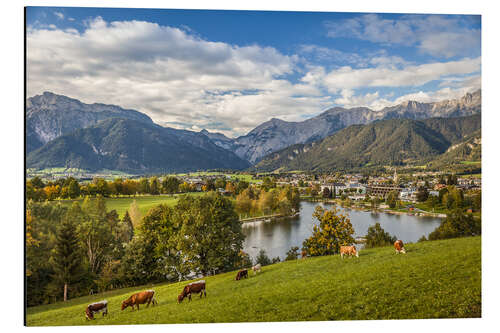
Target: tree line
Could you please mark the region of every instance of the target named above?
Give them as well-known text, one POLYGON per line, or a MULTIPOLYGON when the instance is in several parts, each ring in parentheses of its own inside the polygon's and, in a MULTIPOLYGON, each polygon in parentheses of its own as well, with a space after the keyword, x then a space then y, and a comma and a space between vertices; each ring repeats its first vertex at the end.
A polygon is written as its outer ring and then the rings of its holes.
MULTIPOLYGON (((63 178, 53 181, 45 182, 38 176, 26 181, 26 200, 41 201, 61 199, 74 199, 80 197, 90 196, 94 197, 99 195, 104 197, 117 196, 130 196, 144 194, 154 195, 195 192, 199 189, 196 184, 183 181, 175 176, 155 177, 137 179, 127 179, 117 178, 111 181, 96 177, 91 182, 85 183, 79 183, 74 177, 63 178)), ((203 181, 200 190, 206 192, 221 189, 233 194, 237 194, 249 186, 248 182, 240 180, 229 181, 222 177, 214 179, 210 178, 203 181)))

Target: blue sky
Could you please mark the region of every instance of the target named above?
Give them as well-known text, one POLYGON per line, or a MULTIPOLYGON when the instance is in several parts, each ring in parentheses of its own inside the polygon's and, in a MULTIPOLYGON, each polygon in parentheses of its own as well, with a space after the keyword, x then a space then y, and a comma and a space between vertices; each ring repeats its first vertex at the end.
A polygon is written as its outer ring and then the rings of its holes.
POLYGON ((481 81, 481 16, 449 15, 425 15, 356 13, 174 10, 91 8, 28 7, 27 15, 28 96, 50 91, 76 98, 88 103, 99 102, 116 104, 144 112, 162 125, 195 130, 219 131, 231 136, 242 135, 261 123, 273 117, 291 121, 298 121, 315 115, 333 106, 353 107, 366 106, 377 110, 409 99, 427 102, 460 97, 466 92, 479 89, 481 81))

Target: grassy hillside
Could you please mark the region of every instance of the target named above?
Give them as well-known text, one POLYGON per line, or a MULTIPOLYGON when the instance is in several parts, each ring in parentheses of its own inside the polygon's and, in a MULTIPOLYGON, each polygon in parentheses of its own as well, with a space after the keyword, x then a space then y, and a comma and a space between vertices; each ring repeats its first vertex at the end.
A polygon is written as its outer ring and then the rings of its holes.
POLYGON ((192 302, 176 303, 176 297, 187 282, 130 288, 74 299, 67 302, 27 308, 27 322, 28 326, 176 323, 329 320, 393 319, 398 318, 436 318, 481 317, 481 237, 467 238, 409 244, 406 255, 396 255, 392 247, 362 250, 359 258, 342 259, 337 255, 285 262, 263 267, 263 272, 254 277, 252 272, 247 280, 235 281, 233 272, 207 277, 207 298, 200 299, 195 295, 192 302), (120 303, 132 293, 147 288, 155 288, 159 302, 159 306, 147 308, 142 307, 140 311, 120 310, 120 303), (110 314, 103 319, 99 313, 96 320, 87 322, 84 317, 84 310, 87 304, 107 298, 110 314))

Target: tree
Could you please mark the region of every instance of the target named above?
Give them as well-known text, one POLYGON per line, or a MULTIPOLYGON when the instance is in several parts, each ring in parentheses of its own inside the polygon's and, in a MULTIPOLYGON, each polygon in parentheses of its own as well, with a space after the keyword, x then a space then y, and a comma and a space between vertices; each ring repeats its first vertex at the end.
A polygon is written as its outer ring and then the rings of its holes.
POLYGON ((139 189, 140 193, 141 193, 145 194, 150 193, 150 184, 148 179, 146 178, 141 178, 139 182, 139 189))
POLYGON ((157 177, 152 177, 150 183, 150 194, 155 195, 161 194, 160 193, 160 183, 157 177))
POLYGON ((278 263, 282 261, 281 260, 279 256, 272 259, 272 264, 278 263))
POLYGON ((293 247, 291 247, 289 251, 286 254, 285 262, 286 261, 290 260, 294 260, 298 259, 299 253, 298 254, 299 247, 295 246, 293 247))
POLYGON ((474 218, 472 214, 464 214, 461 209, 454 209, 441 223, 434 231, 430 233, 428 239, 432 240, 463 237, 481 235, 481 223, 480 219, 474 218))
POLYGON ((227 182, 226 185, 225 190, 230 193, 233 194, 235 192, 235 188, 232 182, 227 182))
POLYGON ((75 179, 72 179, 69 184, 68 187, 68 191, 69 197, 73 199, 79 197, 80 195, 80 187, 78 183, 75 179))
POLYGON ((330 210, 326 210, 320 206, 317 206, 313 215, 314 218, 318 220, 321 224, 313 226, 313 232, 312 236, 303 242, 303 248, 312 256, 328 255, 338 253, 341 245, 349 245, 355 242, 352 236, 355 233, 349 218, 346 215, 340 214, 338 210, 334 207, 330 210))
POLYGON ((428 192, 427 188, 423 187, 419 187, 417 193, 416 192, 416 197, 417 201, 422 202, 423 202, 427 200, 429 196, 429 192, 428 192))
POLYGON ((57 232, 55 246, 50 261, 55 271, 54 278, 57 282, 63 285, 63 297, 64 301, 67 301, 68 295, 68 285, 74 282, 77 278, 79 270, 81 266, 81 254, 79 246, 79 241, 77 235, 76 227, 71 218, 68 217, 64 219, 57 232))
POLYGON ((267 255, 265 250, 263 249, 262 248, 259 252, 258 256, 256 258, 255 263, 257 264, 261 264, 261 266, 265 266, 271 264, 271 260, 267 255))
POLYGON ((216 189, 222 188, 223 189, 225 188, 226 184, 226 180, 224 178, 220 177, 218 177, 215 181, 215 183, 214 184, 216 189))
POLYGON ((265 191, 269 191, 271 188, 275 188, 276 187, 276 183, 274 181, 271 177, 265 177, 263 180, 262 187, 265 191))
POLYGON ((331 193, 329 188, 328 187, 324 187, 323 191, 322 192, 323 197, 325 198, 329 198, 331 197, 331 193))
POLYGON ((179 200, 175 208, 173 216, 173 224, 181 226, 176 236, 176 248, 182 252, 184 260, 183 265, 192 271, 205 276, 211 272, 226 271, 234 268, 237 261, 239 252, 242 248, 244 238, 238 216, 231 200, 217 193, 212 192, 206 195, 197 197, 184 195, 179 200))
POLYGON ((380 223, 376 222, 375 225, 369 226, 367 234, 365 237, 366 241, 365 246, 367 248, 379 247, 391 245, 397 240, 397 236, 392 236, 381 227, 380 223))
POLYGON ((399 196, 399 193, 396 191, 392 191, 388 193, 386 200, 386 202, 390 208, 394 208, 396 207, 396 203, 399 196))
POLYGON ((131 203, 128 211, 132 222, 134 227, 135 228, 136 228, 140 225, 141 221, 142 215, 137 204, 136 200, 133 200, 132 203, 131 203))
MULTIPOLYGON (((162 183, 162 188, 164 193, 172 194, 175 193, 179 192, 180 183, 179 179, 175 177, 169 176, 164 179, 162 183)), ((188 191, 183 191, 186 192, 188 191)))
POLYGON ((272 192, 263 191, 260 193, 258 205, 259 203, 259 208, 263 214, 270 214, 272 211, 273 204, 275 203, 274 198, 272 194, 272 192))
POLYGON ((236 210, 239 214, 243 214, 245 215, 250 213, 252 205, 252 201, 248 196, 248 192, 246 191, 241 192, 236 198, 236 210))
POLYGON ((134 233, 134 226, 131 218, 129 214, 128 209, 125 213, 123 218, 122 221, 127 228, 128 232, 127 234, 128 236, 126 241, 128 242, 131 240, 132 240, 134 233))
POLYGON ((39 176, 37 176, 31 179, 31 183, 35 189, 41 189, 45 187, 45 185, 44 183, 39 176))
POLYGON ((90 271, 94 274, 98 274, 103 263, 106 257, 113 248, 113 232, 107 217, 105 201, 102 196, 98 196, 95 200, 91 200, 87 197, 84 201, 80 210, 78 206, 74 206, 74 218, 82 221, 78 226, 77 230, 81 240, 82 246, 86 254, 90 271))
POLYGON ((237 182, 236 189, 236 193, 239 194, 249 187, 249 182, 241 180, 237 182))

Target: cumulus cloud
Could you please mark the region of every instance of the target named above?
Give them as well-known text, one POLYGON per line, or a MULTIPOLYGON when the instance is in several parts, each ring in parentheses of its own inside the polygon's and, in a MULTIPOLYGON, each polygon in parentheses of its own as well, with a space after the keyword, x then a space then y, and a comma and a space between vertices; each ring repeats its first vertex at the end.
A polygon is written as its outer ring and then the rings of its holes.
POLYGON ((346 66, 331 71, 323 77, 323 82, 330 92, 337 92, 341 89, 352 89, 364 87, 394 87, 419 86, 435 80, 439 80, 450 75, 464 74, 468 74, 480 71, 481 61, 479 57, 472 59, 466 58, 458 61, 440 62, 418 65, 412 65, 401 68, 382 66, 374 67, 370 68, 356 69, 346 66))
POLYGON ((63 20, 64 18, 64 14, 60 12, 54 12, 54 15, 58 17, 58 19, 59 19, 63 20))
POLYGON ((179 29, 141 21, 106 22, 101 17, 86 22, 86 29, 82 32, 70 29, 29 29, 27 36, 27 58, 28 96, 48 90, 82 99, 87 102, 106 102, 137 109, 150 115, 155 121, 174 126, 184 123, 195 124, 201 128, 215 120, 226 127, 234 128, 234 134, 243 134, 272 116, 292 118, 301 113, 313 113, 328 106, 317 87, 306 82, 292 83, 282 78, 294 72, 298 57, 283 55, 274 48, 256 45, 240 46, 204 40, 179 29))
POLYGON ((378 90, 372 93, 360 94, 356 95, 354 90, 348 89, 341 90, 340 97, 336 98, 334 102, 346 108, 359 107, 365 106, 377 111, 387 107, 397 105, 407 101, 415 101, 425 103, 435 102, 453 99, 458 99, 462 97, 467 93, 473 92, 481 88, 481 83, 480 76, 473 76, 468 78, 455 78, 448 82, 456 83, 458 79, 458 83, 452 87, 448 86, 437 90, 431 90, 425 91, 421 90, 394 98, 392 93, 386 95, 382 97, 378 90))
MULTIPOLYGON (((416 87, 435 80, 442 80, 441 96, 454 94, 480 82, 480 58, 415 65, 384 51, 377 51, 363 59, 358 55, 312 45, 303 45, 301 51, 319 57, 332 57, 352 65, 327 70, 323 64, 305 62, 297 55, 286 55, 271 47, 256 45, 241 46, 206 40, 185 29, 175 28, 142 21, 122 21, 108 22, 98 17, 84 22, 85 27, 82 31, 37 25, 27 29, 27 95, 31 96, 49 91, 77 98, 87 103, 100 102, 136 109, 151 116, 155 122, 167 126, 197 130, 204 128, 233 136, 245 134, 259 124, 273 117, 291 121, 299 121, 319 113, 335 104, 351 107, 360 106, 379 108, 396 102, 392 96, 378 92, 362 93, 358 91, 369 87, 416 87), (470 73, 475 73, 479 79, 473 79, 470 73)), ((428 92, 418 98, 431 98, 428 92)))
POLYGON ((368 14, 347 19, 340 22, 325 22, 328 36, 334 38, 340 37, 355 38, 372 42, 390 45, 416 46, 421 51, 435 56, 452 57, 462 52, 472 50, 476 54, 480 54, 481 36, 480 29, 468 28, 463 24, 463 19, 459 17, 448 17, 433 15, 408 15, 395 19, 387 19, 375 14, 368 14))

